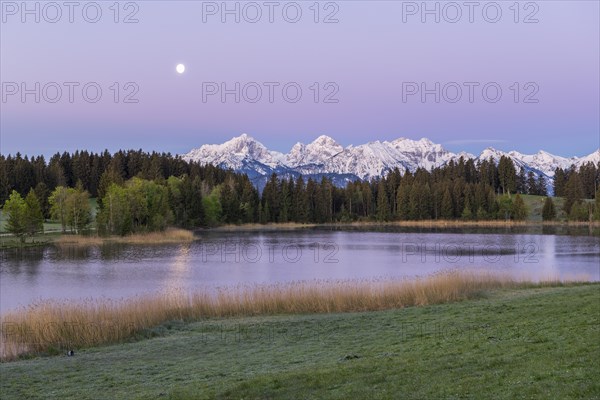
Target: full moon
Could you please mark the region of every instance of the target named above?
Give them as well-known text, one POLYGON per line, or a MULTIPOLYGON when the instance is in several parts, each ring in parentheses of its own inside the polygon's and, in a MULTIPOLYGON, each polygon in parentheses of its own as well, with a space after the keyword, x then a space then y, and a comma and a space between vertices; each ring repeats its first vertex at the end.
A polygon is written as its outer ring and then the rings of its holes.
POLYGON ((176 67, 176 71, 180 74, 184 73, 185 69, 185 65, 183 64, 178 64, 176 67))

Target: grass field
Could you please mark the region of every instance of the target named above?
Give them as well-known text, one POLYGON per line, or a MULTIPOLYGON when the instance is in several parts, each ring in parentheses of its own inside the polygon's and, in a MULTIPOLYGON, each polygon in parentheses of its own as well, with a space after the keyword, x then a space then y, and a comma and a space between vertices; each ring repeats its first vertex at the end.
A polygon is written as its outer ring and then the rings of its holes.
POLYGON ((195 323, 172 322, 147 331, 134 342, 76 351, 75 357, 53 356, 0 364, 0 398, 5 399, 263 399, 435 399, 482 398, 599 399, 600 392, 600 284, 587 284, 576 286, 492 291, 477 299, 457 303, 372 312, 280 316, 215 318, 195 323))
POLYGON ((0 315, 0 361, 11 360, 20 356, 52 352, 61 349, 65 351, 73 347, 87 347, 120 342, 145 329, 150 329, 172 320, 195 321, 212 317, 222 317, 314 313, 371 311, 454 302, 475 297, 484 290, 495 289, 561 285, 559 280, 546 280, 536 284, 506 276, 475 271, 469 272, 448 271, 419 279, 374 281, 293 282, 285 284, 261 285, 243 288, 222 288, 214 295, 204 292, 185 293, 180 290, 143 296, 121 301, 103 299, 84 301, 59 302, 48 300, 0 315))

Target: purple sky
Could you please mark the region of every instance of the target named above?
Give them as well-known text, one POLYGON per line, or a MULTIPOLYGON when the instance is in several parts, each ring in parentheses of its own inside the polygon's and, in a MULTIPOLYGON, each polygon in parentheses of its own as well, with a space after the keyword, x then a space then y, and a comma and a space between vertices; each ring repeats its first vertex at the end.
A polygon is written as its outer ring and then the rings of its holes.
MULTIPOLYGON (((462 17, 456 24, 446 21, 456 16, 456 9, 441 10, 439 24, 431 14, 423 24, 420 12, 409 16, 413 2, 369 1, 338 1, 324 10, 325 2, 320 3, 319 23, 314 23, 313 1, 297 2, 303 14, 297 24, 285 21, 282 9, 287 4, 287 19, 294 18, 295 10, 285 1, 274 9, 274 23, 269 23, 268 7, 261 6, 262 18, 256 24, 245 21, 255 17, 255 9, 247 8, 238 24, 230 14, 222 24, 220 11, 203 19, 203 9, 222 2, 166 1, 142 1, 124 10, 122 1, 117 24, 111 1, 99 3, 103 14, 96 24, 83 19, 83 3, 73 11, 74 23, 69 23, 68 9, 63 6, 61 20, 50 24, 57 10, 40 8, 40 23, 34 21, 35 15, 22 15, 21 2, 2 2, 0 79, 2 87, 0 152, 49 155, 57 151, 84 149, 97 151, 135 148, 183 153, 204 143, 219 143, 246 132, 274 150, 287 151, 297 141, 310 142, 323 133, 333 137, 344 145, 407 137, 415 139, 427 137, 453 151, 465 150, 476 154, 487 146, 530 153, 543 149, 562 156, 585 156, 600 147, 599 1, 552 1, 522 2, 516 24, 514 1, 498 2, 502 15, 497 23, 486 22, 481 1, 469 23, 469 8, 461 7, 462 17), (227 84, 257 82, 263 89, 263 98, 254 104, 229 94, 224 104, 216 94, 203 101, 203 86, 207 81, 227 84), (430 88, 456 81, 464 92, 457 103, 446 101, 456 95, 452 84, 437 104, 432 93, 421 103, 420 93, 403 99, 403 82, 424 83, 430 88), (56 81, 63 89, 62 98, 54 104, 46 100, 56 96, 52 84, 45 94, 37 104, 32 93, 22 103, 20 93, 10 94, 14 83, 32 88, 56 81), (88 82, 97 82, 104 93, 96 104, 83 100, 81 87, 88 82), (297 104, 284 101, 281 87, 295 81, 304 92, 297 104), (502 98, 494 104, 482 97, 482 86, 493 81, 502 89, 502 98), (126 82, 136 83, 138 103, 123 103, 126 82), (326 82, 336 83, 338 103, 323 103, 326 82), (273 103, 269 103, 266 82, 278 82, 273 103), (78 82, 72 104, 64 82, 78 82), (472 104, 464 82, 478 82, 472 104), (320 82, 319 103, 314 102, 312 83, 320 82), (112 83, 120 83, 118 103, 113 101, 112 83), (339 23, 322 23, 326 16, 335 11, 339 23), (126 24, 121 21, 133 11, 139 22, 126 24), (185 63, 186 71, 181 76, 175 72, 176 63, 185 63), (536 90, 537 104, 523 101, 536 90), (515 104, 514 82, 519 82, 519 95, 515 104), (538 23, 523 23, 529 15, 538 23)), ((495 9, 488 6, 486 18, 494 19, 495 9)), ((86 17, 94 18, 95 10, 88 7, 86 17)), ((247 97, 254 97, 254 89, 248 85, 247 97)))

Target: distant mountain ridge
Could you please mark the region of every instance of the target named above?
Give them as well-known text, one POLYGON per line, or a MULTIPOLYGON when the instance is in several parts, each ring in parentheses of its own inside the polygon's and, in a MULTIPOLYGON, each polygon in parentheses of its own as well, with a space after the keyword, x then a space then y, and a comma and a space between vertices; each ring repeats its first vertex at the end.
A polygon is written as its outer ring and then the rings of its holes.
POLYGON ((504 152, 488 146, 479 156, 464 152, 453 153, 425 138, 418 140, 401 138, 390 141, 375 141, 356 146, 351 145, 344 147, 329 136, 323 135, 308 144, 296 143, 287 154, 271 150, 249 135, 243 134, 221 144, 208 144, 192 150, 181 157, 186 160, 210 164, 248 174, 250 178, 258 187, 262 187, 272 172, 285 177, 296 177, 300 175, 319 179, 324 176, 330 177, 336 185, 342 186, 349 181, 360 180, 368 180, 385 175, 396 167, 403 173, 407 170, 413 172, 419 168, 429 169, 442 166, 453 160, 458 161, 461 157, 477 161, 491 158, 497 163, 502 156, 511 157, 518 171, 521 166, 527 171, 532 171, 537 175, 544 175, 550 187, 553 181, 554 171, 557 167, 568 168, 572 165, 578 167, 588 162, 596 163, 600 162, 600 149, 584 157, 575 157, 567 158, 551 154, 542 150, 532 155, 523 154, 516 151, 504 152))

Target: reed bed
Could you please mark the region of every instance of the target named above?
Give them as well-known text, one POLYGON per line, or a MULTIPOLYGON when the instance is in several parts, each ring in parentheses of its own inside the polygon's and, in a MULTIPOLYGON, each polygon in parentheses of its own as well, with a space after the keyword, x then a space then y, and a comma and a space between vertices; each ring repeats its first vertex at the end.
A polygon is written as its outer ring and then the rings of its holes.
POLYGON ((591 226, 594 227, 600 227, 600 221, 535 221, 527 220, 523 221, 507 220, 405 220, 401 221, 379 222, 353 222, 339 225, 360 226, 367 226, 371 225, 376 226, 380 225, 389 226, 411 227, 434 228, 463 228, 470 227, 493 228, 528 227, 533 226, 562 226, 585 227, 591 226))
POLYGON ((120 342, 148 329, 172 320, 195 321, 207 318, 264 315, 372 311, 452 302, 472 298, 486 290, 563 284, 559 280, 553 279, 537 282, 484 272, 465 272, 449 271, 418 279, 358 281, 320 281, 238 287, 219 289, 213 292, 186 293, 181 290, 117 301, 105 300, 69 301, 65 302, 45 301, 3 315, 0 319, 0 359, 4 361, 11 360, 27 354, 54 353, 65 350, 120 342))
POLYGON ((154 232, 134 234, 123 236, 110 236, 106 237, 96 236, 68 235, 62 235, 53 242, 60 246, 96 246, 109 243, 144 244, 179 243, 186 243, 195 240, 193 232, 183 229, 169 228, 162 232, 154 232))

